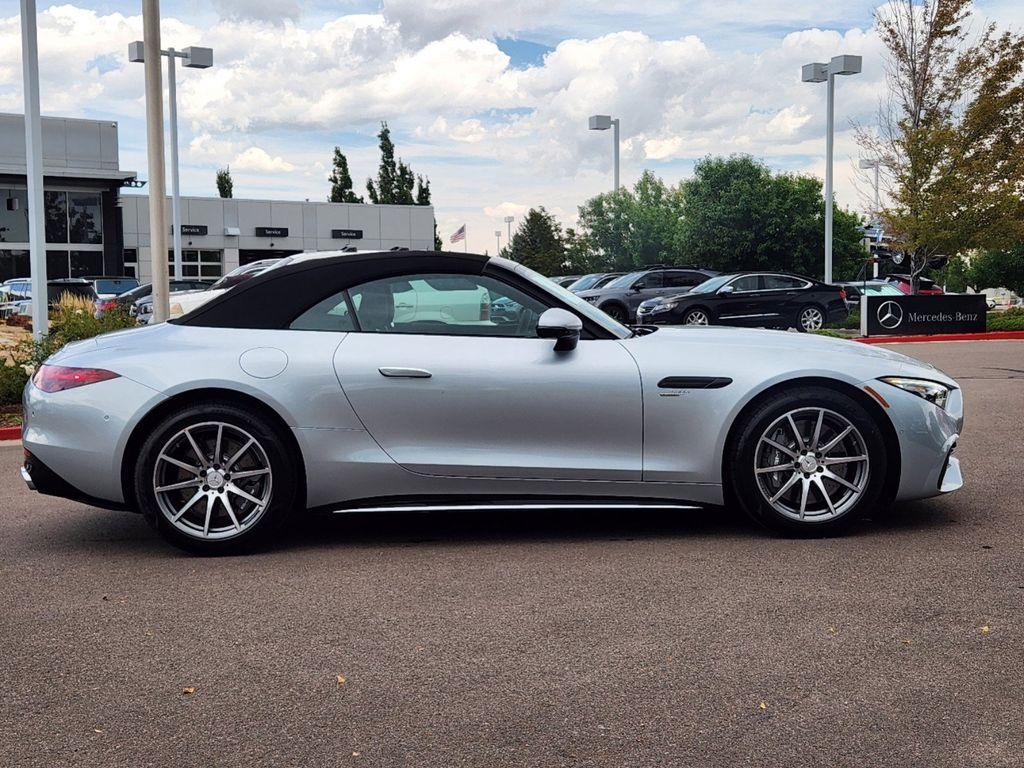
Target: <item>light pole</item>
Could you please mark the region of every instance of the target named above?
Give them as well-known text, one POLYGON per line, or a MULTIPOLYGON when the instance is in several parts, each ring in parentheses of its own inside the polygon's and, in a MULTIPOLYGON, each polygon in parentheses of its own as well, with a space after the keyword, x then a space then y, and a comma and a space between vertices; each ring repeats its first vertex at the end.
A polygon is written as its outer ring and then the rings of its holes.
MULTIPOLYGON (((858 166, 862 169, 874 169, 874 209, 873 213, 875 220, 879 219, 880 204, 879 177, 880 162, 876 159, 861 159, 858 166)), ((877 279, 879 275, 879 269, 878 260, 873 260, 873 277, 877 279)))
MULTIPOLYGON (((170 126, 172 193, 172 231, 174 258, 174 276, 178 279, 182 278, 181 218, 176 95, 176 58, 182 58, 184 67, 200 69, 210 68, 213 64, 213 49, 193 46, 180 51, 170 48, 160 53, 168 58, 168 95, 170 126)), ((136 63, 145 61, 144 44, 138 40, 129 44, 129 60, 136 63)))
POLYGON ((496 239, 496 255, 500 253, 501 248, 500 243, 501 237, 501 233, 500 229, 494 231, 496 239))
POLYGON ((612 118, 607 115, 594 115, 589 118, 589 130, 604 130, 613 129, 613 154, 614 176, 614 190, 618 191, 620 184, 620 168, 619 155, 620 133, 620 123, 618 118, 612 118))
POLYGON ((510 244, 512 239, 511 230, 512 223, 514 222, 514 216, 509 215, 509 216, 504 217, 504 222, 506 223, 508 230, 508 238, 507 242, 510 244))
POLYGON ((833 178, 834 108, 835 76, 856 74, 862 72, 862 56, 842 55, 831 58, 830 63, 812 63, 802 66, 802 82, 827 82, 826 178, 825 183, 825 262, 824 278, 826 283, 832 283, 833 178))
POLYGON ((30 273, 32 289, 31 307, 32 311, 33 338, 39 342, 48 331, 48 298, 45 243, 44 202, 41 117, 40 108, 37 34, 37 13, 35 0, 21 0, 20 13, 21 17, 23 81, 25 119, 26 167, 30 253, 30 273))

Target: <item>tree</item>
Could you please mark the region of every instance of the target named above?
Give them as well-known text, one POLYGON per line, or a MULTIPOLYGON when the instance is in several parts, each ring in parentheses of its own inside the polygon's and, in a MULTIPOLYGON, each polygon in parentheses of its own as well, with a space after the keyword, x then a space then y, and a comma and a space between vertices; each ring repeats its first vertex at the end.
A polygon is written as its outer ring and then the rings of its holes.
POLYGON ((333 170, 328 180, 331 184, 331 189, 328 198, 328 202, 343 203, 363 203, 364 199, 354 193, 352 178, 350 174, 347 159, 337 145, 334 149, 333 164, 333 170))
POLYGON ((970 284, 979 290, 987 288, 1006 288, 1019 295, 1024 295, 1024 246, 1018 245, 1017 247, 1005 250, 983 252, 972 259, 968 273, 970 284))
POLYGON ((507 257, 545 275, 551 276, 561 274, 565 268, 565 251, 560 224, 541 206, 529 211, 515 232, 506 253, 507 257))
MULTIPOLYGON (((408 205, 417 204, 417 198, 424 187, 421 182, 419 191, 416 190, 417 178, 410 167, 402 161, 395 159, 395 148, 390 136, 390 130, 386 122, 382 122, 378 135, 381 158, 376 182, 372 179, 367 179, 367 189, 370 200, 375 204, 389 204, 408 205)), ((428 190, 426 199, 430 199, 428 190)), ((429 191, 429 181, 426 187, 429 191)))
POLYGON ((233 198, 233 181, 229 166, 217 171, 216 176, 216 184, 220 198, 233 198))
MULTIPOLYGON (((680 187, 670 188, 650 171, 645 171, 632 189, 623 188, 615 192, 601 194, 589 200, 579 208, 579 223, 584 243, 592 250, 589 261, 594 270, 627 270, 657 263, 679 263, 685 259, 680 246, 680 217, 682 213, 682 193, 680 187)), ((577 261, 581 255, 577 248, 577 261)))
POLYGON ((935 279, 946 291, 954 293, 964 293, 971 284, 970 267, 964 258, 958 255, 952 255, 948 260, 945 265, 935 271, 935 279))
MULTIPOLYGON (((723 271, 746 270, 784 270, 815 277, 822 273, 824 261, 823 237, 824 227, 824 210, 821 181, 813 177, 787 174, 773 174, 766 165, 748 156, 735 156, 727 158, 705 158, 696 164, 693 178, 682 184, 682 218, 680 232, 680 251, 696 264, 723 271)), ((833 230, 834 275, 838 279, 854 277, 867 256, 861 245, 860 219, 854 214, 835 206, 833 230)))
POLYGON ((921 273, 944 257, 974 249, 1002 249, 1024 241, 1024 91, 1024 35, 997 31, 993 24, 986 25, 976 37, 970 33, 971 0, 895 0, 878 10, 875 25, 888 52, 887 77, 889 96, 880 109, 877 130, 858 129, 858 140, 864 150, 880 162, 890 203, 880 214, 909 265, 915 293, 921 273))

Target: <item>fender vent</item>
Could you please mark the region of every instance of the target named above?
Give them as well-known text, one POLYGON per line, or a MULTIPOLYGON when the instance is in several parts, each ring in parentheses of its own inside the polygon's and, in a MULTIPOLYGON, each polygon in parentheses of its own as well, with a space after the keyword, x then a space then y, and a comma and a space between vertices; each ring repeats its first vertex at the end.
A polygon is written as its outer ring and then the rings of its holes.
POLYGON ((669 389, 713 389, 722 388, 732 383, 732 379, 727 377, 674 376, 662 379, 658 384, 658 388, 669 389))

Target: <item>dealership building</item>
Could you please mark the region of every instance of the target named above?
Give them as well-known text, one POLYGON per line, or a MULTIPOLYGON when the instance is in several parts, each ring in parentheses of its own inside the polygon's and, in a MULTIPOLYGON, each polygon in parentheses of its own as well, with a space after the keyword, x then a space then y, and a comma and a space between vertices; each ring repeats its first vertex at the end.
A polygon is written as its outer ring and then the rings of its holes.
MULTIPOLYGON (((43 152, 47 278, 132 274, 143 281, 151 279, 148 195, 131 194, 139 185, 134 172, 119 169, 118 124, 108 121, 43 117, 43 152)), ((432 249, 434 244, 434 213, 430 206, 400 206, 196 197, 181 197, 183 276, 214 279, 237 267, 254 261, 306 251, 336 250, 350 246, 361 250, 432 249)), ((0 281, 29 275, 29 248, 24 121, 22 115, 0 114, 0 281)), ((170 199, 166 198, 167 221, 171 222, 170 199)), ((169 249, 168 265, 174 260, 169 249)))

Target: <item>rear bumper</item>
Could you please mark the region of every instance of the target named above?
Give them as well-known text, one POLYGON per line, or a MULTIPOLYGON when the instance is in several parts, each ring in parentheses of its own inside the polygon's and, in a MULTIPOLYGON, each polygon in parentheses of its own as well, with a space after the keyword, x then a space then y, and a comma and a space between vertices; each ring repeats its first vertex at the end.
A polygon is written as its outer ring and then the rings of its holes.
POLYGON ((63 498, 103 508, 119 510, 124 510, 128 507, 121 503, 95 497, 83 492, 61 477, 43 462, 27 451, 25 462, 20 471, 21 476, 29 490, 35 491, 41 494, 63 498))

